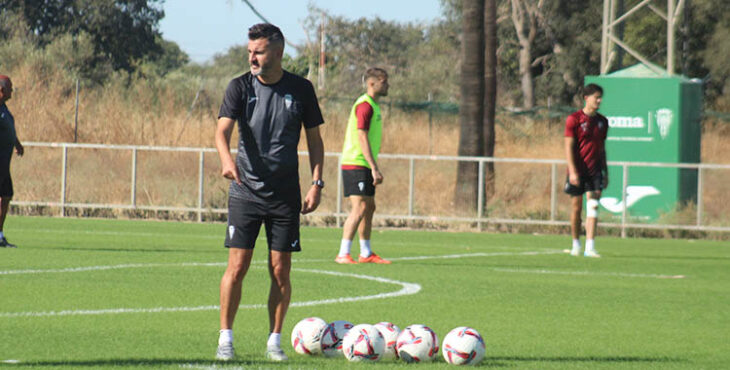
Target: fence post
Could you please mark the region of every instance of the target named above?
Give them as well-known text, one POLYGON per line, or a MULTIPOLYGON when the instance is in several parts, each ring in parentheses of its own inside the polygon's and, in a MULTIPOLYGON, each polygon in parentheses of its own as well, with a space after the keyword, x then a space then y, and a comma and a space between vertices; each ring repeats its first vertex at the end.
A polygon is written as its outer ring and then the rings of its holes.
POLYGON ((415 190, 414 187, 415 167, 414 163, 415 159, 411 157, 409 160, 409 194, 408 209, 409 207, 408 215, 413 217, 414 205, 414 194, 415 190))
POLYGON ((478 201, 477 209, 478 213, 477 216, 478 220, 477 223, 477 227, 478 231, 482 231, 482 219, 484 211, 483 207, 484 203, 484 194, 485 190, 484 178, 485 164, 484 160, 479 160, 478 173, 479 178, 478 179, 478 192, 477 203, 478 201))
POLYGON ((202 222, 202 216, 204 200, 204 151, 200 149, 199 156, 199 184, 198 191, 199 189, 198 204, 198 222, 202 222))
POLYGON ((136 209, 136 196, 137 174, 137 149, 136 147, 132 149, 131 177, 131 204, 134 209, 136 209))
POLYGON ((551 183, 550 214, 550 220, 553 221, 555 220, 557 203, 557 196, 556 192, 557 182, 557 164, 552 162, 551 167, 551 183))
POLYGON ((622 168, 623 175, 622 190, 622 197, 623 207, 621 219, 621 238, 626 238, 626 229, 627 209, 628 209, 626 200, 627 200, 628 173, 628 165, 623 163, 622 168))
POLYGON ((64 144, 62 147, 62 163, 61 200, 61 204, 60 217, 64 217, 65 215, 66 194, 67 186, 67 169, 68 151, 68 147, 64 144))
POLYGON ((697 194, 697 220, 696 222, 697 226, 701 226, 702 222, 703 202, 702 192, 703 178, 703 171, 702 167, 698 167, 697 194))

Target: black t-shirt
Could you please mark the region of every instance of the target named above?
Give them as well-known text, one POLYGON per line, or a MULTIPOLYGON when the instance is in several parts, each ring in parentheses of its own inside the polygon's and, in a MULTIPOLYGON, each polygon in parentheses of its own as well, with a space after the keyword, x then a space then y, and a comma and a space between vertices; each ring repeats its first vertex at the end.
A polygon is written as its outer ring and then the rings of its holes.
POLYGON ((297 147, 300 137, 302 124, 307 128, 312 128, 324 123, 313 86, 308 80, 285 71, 284 75, 275 85, 265 85, 248 73, 234 79, 229 83, 219 113, 219 117, 227 117, 238 121, 239 135, 238 153, 236 163, 241 176, 242 186, 232 181, 228 196, 261 202, 300 200, 297 147))

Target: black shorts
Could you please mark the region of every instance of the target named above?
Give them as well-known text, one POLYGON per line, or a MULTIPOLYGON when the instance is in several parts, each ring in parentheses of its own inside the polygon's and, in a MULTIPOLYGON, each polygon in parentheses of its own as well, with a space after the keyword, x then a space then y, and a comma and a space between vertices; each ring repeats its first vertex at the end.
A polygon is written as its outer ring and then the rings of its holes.
POLYGON ((301 204, 297 202, 279 202, 268 204, 263 204, 229 196, 228 219, 228 226, 226 231, 225 246, 230 248, 253 249, 263 222, 265 226, 266 234, 269 249, 282 252, 296 252, 301 251, 300 236, 299 232, 301 204))
POLYGON ((351 195, 364 196, 375 196, 375 187, 373 184, 373 180, 371 169, 351 169, 349 170, 342 170, 344 194, 345 198, 351 195))
POLYGON ((8 173, 7 175, 3 176, 4 175, 0 175, 0 197, 9 197, 9 198, 13 197, 14 193, 13 185, 11 177, 8 173))
POLYGON ((581 175, 579 178, 579 185, 574 185, 569 182, 569 175, 566 180, 564 187, 564 192, 572 196, 578 196, 582 195, 587 192, 598 191, 605 189, 604 177, 603 173, 599 171, 598 173, 591 175, 581 175))

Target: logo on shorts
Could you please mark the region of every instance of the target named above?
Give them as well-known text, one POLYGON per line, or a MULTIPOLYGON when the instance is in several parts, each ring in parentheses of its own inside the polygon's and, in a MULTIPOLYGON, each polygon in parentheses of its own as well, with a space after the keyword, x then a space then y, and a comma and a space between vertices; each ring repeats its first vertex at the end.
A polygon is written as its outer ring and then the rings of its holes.
POLYGON ((298 240, 298 239, 294 241, 291 245, 292 248, 296 248, 297 245, 299 241, 298 240))
POLYGON ((358 187, 361 193, 364 189, 365 183, 361 181, 362 182, 358 182, 358 187))
POLYGON ((229 225, 228 230, 229 235, 229 239, 232 239, 235 231, 235 227, 233 225, 229 225))

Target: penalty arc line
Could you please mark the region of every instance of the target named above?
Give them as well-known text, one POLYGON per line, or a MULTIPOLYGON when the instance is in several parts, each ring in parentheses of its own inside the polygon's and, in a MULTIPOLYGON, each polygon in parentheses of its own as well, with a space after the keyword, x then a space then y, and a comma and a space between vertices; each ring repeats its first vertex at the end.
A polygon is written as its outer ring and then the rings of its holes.
MULTIPOLYGON (((295 271, 344 277, 350 277, 360 279, 369 280, 389 284, 400 285, 401 289, 397 291, 361 296, 343 297, 290 303, 290 307, 305 307, 329 304, 344 303, 377 299, 383 299, 416 294, 421 290, 421 285, 414 283, 404 282, 396 280, 373 276, 322 270, 291 268, 295 271)), ((72 310, 56 311, 34 312, 0 312, 0 318, 31 317, 72 316, 85 315, 125 314, 134 313, 158 313, 181 312, 210 311, 220 310, 218 305, 206 305, 205 306, 185 307, 128 308, 89 310, 72 310)), ((258 309, 265 308, 268 306, 260 303, 253 305, 240 305, 239 308, 244 309, 258 309)))

